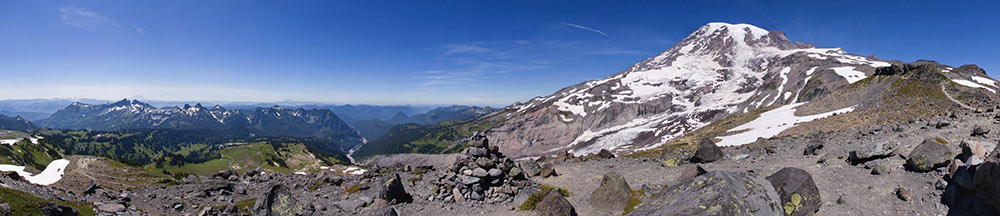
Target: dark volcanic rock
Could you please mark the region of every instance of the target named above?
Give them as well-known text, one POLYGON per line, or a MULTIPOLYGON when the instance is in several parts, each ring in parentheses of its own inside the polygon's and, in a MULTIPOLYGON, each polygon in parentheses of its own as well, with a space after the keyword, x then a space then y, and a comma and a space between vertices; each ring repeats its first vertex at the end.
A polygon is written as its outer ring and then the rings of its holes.
POLYGON ((816 150, 821 149, 824 147, 823 141, 819 139, 813 139, 807 144, 805 149, 803 153, 803 155, 817 155, 817 154, 816 150))
POLYGON ((606 149, 601 149, 601 150, 597 155, 601 158, 606 159, 610 159, 615 157, 615 155, 606 149))
POLYGON ((973 179, 977 198, 997 208, 1000 208, 1000 179, 1000 153, 1000 147, 996 147, 983 163, 977 166, 973 179))
POLYGON ((39 207, 41 211, 43 216, 74 216, 78 215, 78 211, 70 207, 57 204, 53 203, 49 203, 39 207))
POLYGON ((761 177, 744 172, 713 171, 693 179, 668 187, 645 201, 628 215, 762 215, 781 215, 782 210, 780 197, 768 181, 761 177))
POLYGON ((552 190, 547 194, 543 200, 536 205, 536 210, 540 216, 575 216, 576 214, 574 207, 566 200, 564 196, 560 190, 552 190))
POLYGON ((589 202, 590 205, 599 210, 613 212, 622 211, 631 196, 631 189, 624 177, 614 172, 609 172, 603 176, 600 186, 592 192, 589 202))
POLYGON ((518 165, 526 176, 537 176, 541 173, 541 168, 538 163, 532 160, 526 160, 524 161, 520 161, 519 160, 518 165))
POLYGON ((694 154, 690 159, 691 162, 700 163, 706 163, 711 162, 722 159, 724 155, 721 149, 709 138, 705 138, 700 141, 697 149, 694 154))
POLYGON ((931 138, 926 139, 919 145, 911 151, 906 161, 906 166, 910 171, 925 172, 930 171, 948 164, 955 155, 945 144, 937 140, 944 140, 939 138, 935 139, 931 138))
POLYGON ((699 165, 695 164, 696 165, 691 165, 686 168, 685 169, 677 179, 678 182, 681 182, 689 180, 701 175, 707 173, 707 171, 699 165))
POLYGON ((798 168, 786 167, 766 178, 771 184, 779 195, 783 204, 785 215, 812 215, 819 210, 822 204, 822 200, 817 187, 810 174, 806 171, 798 168))
POLYGON ((255 215, 289 216, 304 215, 313 215, 313 206, 306 203, 300 202, 294 198, 288 188, 279 184, 271 186, 270 190, 269 190, 260 197, 255 204, 255 215))
POLYGON ((540 174, 541 177, 545 177, 546 178, 551 176, 555 176, 559 175, 555 172, 554 165, 550 163, 546 163, 542 168, 540 174))
POLYGON ((862 144, 853 149, 848 152, 848 160, 853 164, 858 164, 877 159, 889 157, 895 154, 894 150, 898 144, 891 142, 877 142, 879 143, 862 144))
POLYGON ((411 202, 412 198, 405 190, 401 180, 398 174, 394 174, 382 184, 382 187, 379 192, 379 198, 389 201, 392 203, 396 203, 411 202))
POLYGON ((985 127, 977 125, 973 130, 972 133, 973 136, 982 136, 988 134, 991 130, 985 127))

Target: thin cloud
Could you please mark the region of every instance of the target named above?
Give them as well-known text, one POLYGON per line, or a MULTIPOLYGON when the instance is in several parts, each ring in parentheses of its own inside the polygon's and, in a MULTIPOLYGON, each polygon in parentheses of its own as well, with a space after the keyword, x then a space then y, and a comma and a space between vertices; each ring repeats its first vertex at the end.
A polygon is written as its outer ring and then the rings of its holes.
POLYGON ((144 29, 136 25, 133 25, 133 27, 135 30, 137 34, 141 35, 145 35, 144 29))
POLYGON ((59 10, 61 13, 62 22, 65 24, 86 30, 95 31, 105 26, 117 26, 114 20, 85 8, 70 6, 60 7, 59 10))
POLYGON ((482 53, 490 51, 490 49, 486 48, 473 44, 449 44, 447 50, 443 55, 445 56, 453 54, 474 53, 482 53))
POLYGON ((563 22, 560 24, 572 27, 589 31, 600 34, 606 37, 610 36, 604 32, 600 30, 584 26, 576 24, 563 22))

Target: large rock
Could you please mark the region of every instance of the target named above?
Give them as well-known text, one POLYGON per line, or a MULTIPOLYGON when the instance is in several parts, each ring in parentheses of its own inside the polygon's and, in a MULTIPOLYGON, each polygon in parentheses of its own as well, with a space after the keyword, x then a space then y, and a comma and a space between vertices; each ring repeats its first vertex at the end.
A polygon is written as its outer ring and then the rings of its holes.
POLYGON ((968 163, 968 157, 975 156, 979 158, 985 158, 986 148, 979 142, 975 141, 963 140, 960 144, 962 150, 961 154, 961 158, 959 158, 968 163))
POLYGON ((976 167, 973 179, 977 198, 986 203, 990 204, 996 208, 1000 208, 1000 148, 995 148, 982 164, 981 164, 976 167))
POLYGON ((988 128, 978 125, 973 129, 971 136, 982 136, 987 134, 992 131, 988 128))
POLYGON ((57 204, 53 203, 49 203, 39 207, 41 211, 43 216, 78 216, 78 211, 70 207, 57 204))
POLYGON ((566 200, 564 196, 560 190, 552 190, 544 197, 542 201, 536 204, 536 210, 539 216, 575 216, 576 214, 574 207, 566 200))
POLYGON ((398 174, 393 174, 393 176, 391 177, 382 184, 382 187, 379 192, 379 198, 389 201, 391 203, 398 203, 409 202, 413 199, 406 191, 398 174))
POLYGON ((115 213, 119 212, 124 211, 126 207, 124 205, 116 203, 106 203, 98 206, 98 210, 102 212, 109 213, 115 213))
POLYGON ((279 184, 275 184, 265 193, 255 202, 256 215, 287 216, 306 215, 312 215, 314 211, 313 206, 303 202, 298 201, 285 186, 279 184))
POLYGON ((541 173, 541 168, 537 162, 532 160, 523 160, 525 161, 520 161, 517 163, 518 165, 526 176, 529 177, 533 176, 537 176, 541 173))
POLYGON ((817 154, 816 150, 821 149, 825 146, 822 140, 817 138, 818 139, 813 139, 808 143, 807 143, 806 147, 803 152, 803 155, 817 155, 817 154))
POLYGON ((546 164, 542 166, 541 171, 539 175, 544 178, 545 178, 558 175, 555 170, 554 167, 554 165, 550 163, 546 163, 546 164))
POLYGON ((615 157, 615 155, 606 149, 601 149, 599 153, 597 155, 601 158, 606 159, 610 159, 615 157))
POLYGON ((946 166, 955 155, 946 145, 942 138, 928 138, 910 152, 905 164, 907 169, 918 172, 925 172, 933 170, 939 167, 946 166))
POLYGON ((698 163, 706 163, 711 162, 722 159, 724 155, 721 149, 709 138, 705 138, 700 141, 696 150, 694 154, 690 159, 691 162, 698 163))
POLYGON ((604 174, 600 186, 593 191, 588 203, 596 209, 609 212, 616 212, 623 211, 624 208, 631 196, 631 189, 624 177, 615 172, 611 172, 604 174))
POLYGON ((781 199, 769 182, 762 177, 744 172, 713 171, 693 179, 673 185, 661 191, 644 202, 628 215, 762 215, 781 215, 783 211, 780 203, 781 199))
POLYGON ((783 208, 786 215, 813 215, 822 206, 822 202, 819 191, 809 172, 798 168, 786 167, 766 178, 771 184, 779 195, 781 199, 783 208))
POLYGON ((685 169, 677 179, 678 182, 681 182, 689 180, 701 175, 707 173, 707 171, 699 165, 694 164, 696 165, 691 165, 686 168, 685 169))
POLYGON ((848 160, 853 164, 858 164, 877 159, 889 157, 894 155, 894 151, 899 144, 892 142, 884 141, 886 142, 882 142, 863 144, 856 146, 848 152, 848 160))

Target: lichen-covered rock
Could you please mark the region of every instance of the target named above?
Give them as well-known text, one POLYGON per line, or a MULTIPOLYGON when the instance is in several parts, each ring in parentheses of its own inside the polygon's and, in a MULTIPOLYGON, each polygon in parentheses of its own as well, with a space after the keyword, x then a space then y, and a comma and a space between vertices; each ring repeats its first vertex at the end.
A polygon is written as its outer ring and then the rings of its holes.
POLYGON ((693 179, 670 186, 664 189, 641 204, 629 215, 774 215, 780 215, 784 212, 780 203, 781 199, 770 183, 765 178, 744 172, 713 171, 693 179))
POLYGON ((541 173, 541 168, 538 163, 532 160, 526 160, 524 161, 520 161, 519 160, 518 165, 524 173, 525 175, 529 177, 533 176, 537 176, 541 173))
POLYGON ((991 205, 996 208, 1000 208, 1000 147, 994 149, 984 162, 976 167, 973 180, 977 198, 982 201, 991 205))
POLYGON ((952 150, 945 146, 947 142, 940 138, 928 138, 910 152, 905 165, 908 170, 919 172, 927 172, 947 165, 955 155, 952 150))
POLYGON ((624 177, 617 173, 613 172, 610 172, 603 175, 600 186, 591 193, 589 204, 596 209, 608 212, 616 212, 623 211, 626 204, 631 196, 631 189, 624 177))
POLYGON ((275 184, 265 193, 257 201, 255 205, 256 212, 255 215, 287 216, 308 215, 312 215, 314 211, 312 205, 300 202, 294 198, 287 188, 279 184, 275 184))
POLYGON ((53 203, 49 203, 39 207, 41 211, 43 216, 74 216, 78 215, 77 210, 70 207, 57 204, 53 203))
POLYGON ((822 200, 818 189, 809 172, 798 168, 786 167, 771 175, 765 178, 769 181, 781 198, 783 210, 786 215, 812 215, 819 210, 822 205, 822 200))

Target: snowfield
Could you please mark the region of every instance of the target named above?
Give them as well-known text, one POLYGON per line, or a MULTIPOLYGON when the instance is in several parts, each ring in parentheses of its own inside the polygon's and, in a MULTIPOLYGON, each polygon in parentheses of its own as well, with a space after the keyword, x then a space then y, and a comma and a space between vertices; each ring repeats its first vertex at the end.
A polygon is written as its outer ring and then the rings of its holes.
POLYGON ((996 93, 996 90, 980 84, 972 81, 959 79, 953 79, 952 81, 958 84, 969 87, 976 88, 983 88, 994 93, 996 93))
POLYGON ((0 164, 0 171, 12 171, 17 173, 31 183, 41 185, 49 185, 58 182, 62 177, 65 171, 65 168, 69 165, 70 161, 66 159, 60 159, 50 162, 42 172, 36 175, 24 171, 25 167, 21 166, 4 164, 0 164))
POLYGON ((781 132, 795 126, 797 124, 811 121, 833 115, 833 114, 850 112, 854 110, 854 106, 823 113, 806 116, 794 116, 797 107, 806 103, 794 103, 779 107, 761 114, 757 119, 729 130, 728 132, 743 131, 742 133, 719 137, 722 141, 717 143, 718 146, 736 146, 751 143, 755 141, 759 138, 769 138, 777 135, 781 132))

